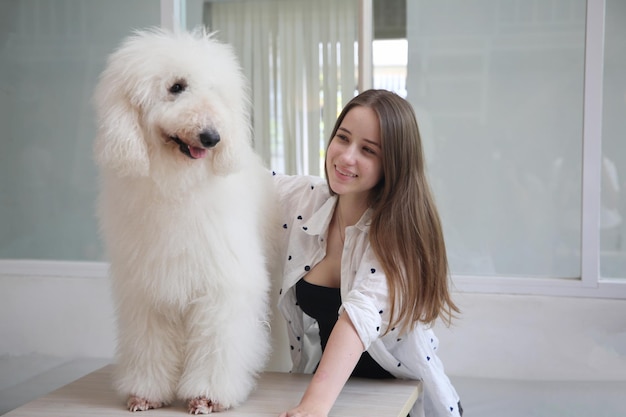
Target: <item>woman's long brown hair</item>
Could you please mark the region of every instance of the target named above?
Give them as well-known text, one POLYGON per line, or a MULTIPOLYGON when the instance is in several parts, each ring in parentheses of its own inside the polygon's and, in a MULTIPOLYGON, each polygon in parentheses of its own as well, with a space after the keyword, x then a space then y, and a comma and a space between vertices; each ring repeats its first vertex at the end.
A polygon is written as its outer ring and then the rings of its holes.
POLYGON ((367 90, 354 98, 344 107, 337 120, 331 135, 331 142, 345 116, 353 107, 364 106, 373 109, 379 117, 383 179, 372 191, 370 198, 370 207, 374 210, 369 233, 370 243, 385 272, 390 295, 391 315, 388 329, 399 327, 402 332, 412 328, 419 322, 430 324, 440 317, 447 326, 459 310, 451 298, 449 291, 447 258, 441 223, 426 176, 423 150, 415 113, 409 102, 392 92, 385 90, 367 90))

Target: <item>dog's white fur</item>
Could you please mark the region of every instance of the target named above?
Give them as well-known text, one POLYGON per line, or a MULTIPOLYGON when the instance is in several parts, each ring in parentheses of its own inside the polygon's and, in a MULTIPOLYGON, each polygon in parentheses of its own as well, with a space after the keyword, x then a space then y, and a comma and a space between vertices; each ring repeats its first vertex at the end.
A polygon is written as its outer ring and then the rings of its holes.
POLYGON ((252 149, 246 83, 232 49, 203 31, 176 33, 153 29, 135 32, 110 57, 93 96, 99 125, 94 150, 102 176, 98 215, 111 266, 113 294, 117 309, 118 340, 115 385, 119 393, 129 397, 129 409, 136 411, 168 404, 177 398, 188 400, 191 413, 207 413, 238 405, 250 394, 269 354, 269 330, 267 326, 269 279, 264 240, 272 217, 272 178, 252 149), (200 132, 218 133, 220 141, 206 152, 200 140, 200 132), (175 143, 171 138, 177 137, 205 157, 195 160, 181 152, 185 145, 175 143))

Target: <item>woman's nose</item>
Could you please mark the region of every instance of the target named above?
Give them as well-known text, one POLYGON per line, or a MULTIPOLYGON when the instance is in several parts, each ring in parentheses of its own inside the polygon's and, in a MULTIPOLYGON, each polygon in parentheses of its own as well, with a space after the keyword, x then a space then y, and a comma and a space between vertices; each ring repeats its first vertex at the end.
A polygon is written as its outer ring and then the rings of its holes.
POLYGON ((356 147, 352 145, 345 148, 341 155, 342 160, 346 163, 353 164, 356 159, 356 147))

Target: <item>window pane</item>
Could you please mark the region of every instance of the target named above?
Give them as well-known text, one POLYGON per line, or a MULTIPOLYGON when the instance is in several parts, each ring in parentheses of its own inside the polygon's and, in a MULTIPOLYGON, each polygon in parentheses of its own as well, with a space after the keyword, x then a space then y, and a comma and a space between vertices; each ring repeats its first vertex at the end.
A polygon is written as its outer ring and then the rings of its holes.
POLYGON ((626 124, 626 78, 624 77, 626 66, 626 4, 623 0, 608 0, 606 4, 604 70, 603 111, 603 151, 601 217, 601 274, 606 277, 626 278, 626 194, 626 124))
POLYGON ((128 2, 124 0, 94 1, 66 0, 2 0, 0 5, 0 78, 4 81, 0 96, 0 121, 2 140, 0 156, 0 258, 27 259, 94 260, 102 258, 94 213, 97 190, 96 173, 92 156, 92 145, 95 134, 94 117, 90 103, 91 95, 99 74, 103 69, 106 57, 133 28, 160 24, 160 6, 158 1, 146 0, 128 2))
POLYGON ((407 65, 407 52, 408 44, 406 39, 380 40, 374 39, 373 44, 373 88, 390 90, 405 98, 407 95, 406 87, 407 65))
POLYGON ((417 111, 427 157, 430 176, 444 225, 451 269, 454 274, 522 276, 580 277, 582 121, 586 1, 582 0, 558 1, 451 1, 407 2, 408 73, 407 82, 408 99, 413 103, 417 111))

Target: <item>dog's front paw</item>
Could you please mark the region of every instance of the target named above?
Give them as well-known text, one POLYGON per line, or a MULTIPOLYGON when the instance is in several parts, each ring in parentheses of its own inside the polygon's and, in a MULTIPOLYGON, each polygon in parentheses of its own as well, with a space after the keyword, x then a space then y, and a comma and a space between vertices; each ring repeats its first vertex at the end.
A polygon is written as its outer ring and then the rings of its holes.
POLYGON ((149 409, 154 409, 162 407, 166 404, 165 403, 156 401, 150 401, 144 398, 136 396, 130 396, 127 402, 127 406, 128 410, 132 412, 141 411, 145 411, 149 409))
POLYGON ((198 397, 193 399, 189 400, 188 405, 188 410, 190 414, 196 415, 209 414, 213 412, 218 412, 226 410, 227 407, 224 407, 217 403, 210 400, 205 397, 198 397))

